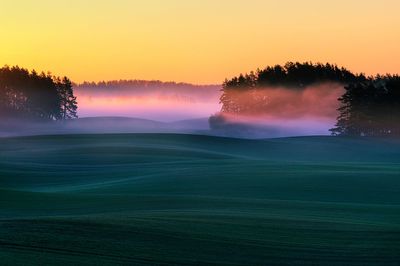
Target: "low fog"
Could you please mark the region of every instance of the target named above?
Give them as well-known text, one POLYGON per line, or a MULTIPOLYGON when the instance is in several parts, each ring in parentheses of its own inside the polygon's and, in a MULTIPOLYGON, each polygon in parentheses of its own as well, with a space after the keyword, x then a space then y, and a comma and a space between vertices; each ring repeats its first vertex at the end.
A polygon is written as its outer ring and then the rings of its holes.
POLYGON ((98 84, 89 83, 76 86, 75 91, 79 105, 79 119, 63 121, 53 121, 45 122, 2 119, 0 123, 0 136, 19 136, 26 135, 96 133, 186 133, 248 138, 268 138, 307 135, 329 135, 329 129, 334 126, 337 114, 338 103, 337 99, 343 92, 343 86, 336 84, 325 84, 303 88, 269 88, 231 92, 231 96, 234 102, 229 108, 223 106, 218 102, 222 92, 220 86, 197 86, 188 84, 176 83, 147 82, 141 81, 133 85, 130 81, 98 84), (209 124, 209 117, 214 114, 219 118, 218 122, 209 124))
POLYGON ((226 94, 231 102, 223 106, 223 111, 227 113, 238 114, 238 116, 246 116, 250 119, 268 121, 282 120, 315 119, 322 120, 326 119, 331 120, 336 118, 337 114, 338 103, 337 99, 344 93, 343 85, 332 83, 325 83, 317 85, 301 88, 286 88, 282 87, 262 88, 243 90, 233 90, 226 94))
POLYGON ((209 131, 208 118, 186 120, 182 120, 173 122, 163 122, 138 118, 120 117, 88 117, 63 121, 46 121, 48 122, 39 121, 4 119, 0 120, 0 137, 15 136, 43 135, 64 134, 94 134, 99 133, 103 134, 108 133, 178 133, 205 134, 209 131))
POLYGON ((220 131, 227 135, 232 134, 252 135, 252 137, 277 136, 320 135, 325 135, 329 134, 329 130, 334 126, 338 113, 337 109, 339 106, 338 98, 343 94, 344 90, 343 85, 334 83, 325 83, 317 85, 301 88, 289 88, 279 87, 243 90, 231 90, 226 94, 227 99, 222 108, 222 112, 215 114, 217 122, 210 125, 215 129, 220 131))
POLYGON ((164 122, 171 122, 179 120, 207 117, 221 109, 219 102, 221 85, 205 85, 205 86, 171 82, 149 81, 133 80, 131 81, 115 81, 95 83, 84 83, 75 87, 75 92, 79 107, 78 113, 79 117, 96 117, 100 116, 127 117, 133 117, 154 120, 164 122))

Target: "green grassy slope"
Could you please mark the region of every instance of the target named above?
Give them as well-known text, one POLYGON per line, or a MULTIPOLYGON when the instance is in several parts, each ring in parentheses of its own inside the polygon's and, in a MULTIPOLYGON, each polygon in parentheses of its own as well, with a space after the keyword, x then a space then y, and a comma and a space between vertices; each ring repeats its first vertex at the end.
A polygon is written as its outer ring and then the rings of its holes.
POLYGON ((308 264, 341 265, 400 265, 400 140, 392 140, 310 137, 263 140, 244 140, 204 136, 161 134, 122 134, 118 135, 90 135, 44 136, 0 139, 0 252, 1 264, 69 265, 196 264, 303 265, 308 264))

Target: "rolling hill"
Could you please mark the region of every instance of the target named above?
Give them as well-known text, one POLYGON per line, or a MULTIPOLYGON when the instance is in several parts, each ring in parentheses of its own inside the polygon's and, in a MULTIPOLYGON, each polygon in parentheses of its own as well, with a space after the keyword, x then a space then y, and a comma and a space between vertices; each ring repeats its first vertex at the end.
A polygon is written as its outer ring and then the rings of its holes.
POLYGON ((83 134, 0 138, 0 255, 3 264, 68 265, 124 265, 141 264, 174 265, 179 264, 302 265, 306 264, 343 265, 398 265, 400 259, 400 140, 390 139, 319 137, 303 137, 257 140, 251 140, 195 135, 173 134, 83 134))

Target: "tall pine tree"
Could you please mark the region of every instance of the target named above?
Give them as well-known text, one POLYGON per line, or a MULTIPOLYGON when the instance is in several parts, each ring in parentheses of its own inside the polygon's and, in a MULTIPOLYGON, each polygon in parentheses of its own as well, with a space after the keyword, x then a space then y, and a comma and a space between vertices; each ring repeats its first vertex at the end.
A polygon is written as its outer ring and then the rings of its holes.
POLYGON ((60 105, 61 112, 61 116, 63 120, 77 118, 77 99, 74 95, 73 93, 72 82, 66 77, 65 76, 62 80, 58 78, 56 83, 57 85, 58 92, 61 98, 60 105))

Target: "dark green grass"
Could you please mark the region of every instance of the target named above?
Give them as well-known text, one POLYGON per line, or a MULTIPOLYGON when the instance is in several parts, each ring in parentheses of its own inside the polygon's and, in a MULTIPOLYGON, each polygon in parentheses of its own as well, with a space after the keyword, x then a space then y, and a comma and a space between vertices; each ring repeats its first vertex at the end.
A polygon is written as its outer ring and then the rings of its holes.
POLYGON ((40 265, 81 264, 96 265, 181 264, 316 265, 400 265, 400 140, 309 137, 266 140, 245 140, 202 136, 163 134, 123 134, 119 135, 83 135, 0 138, 0 264, 40 265))

